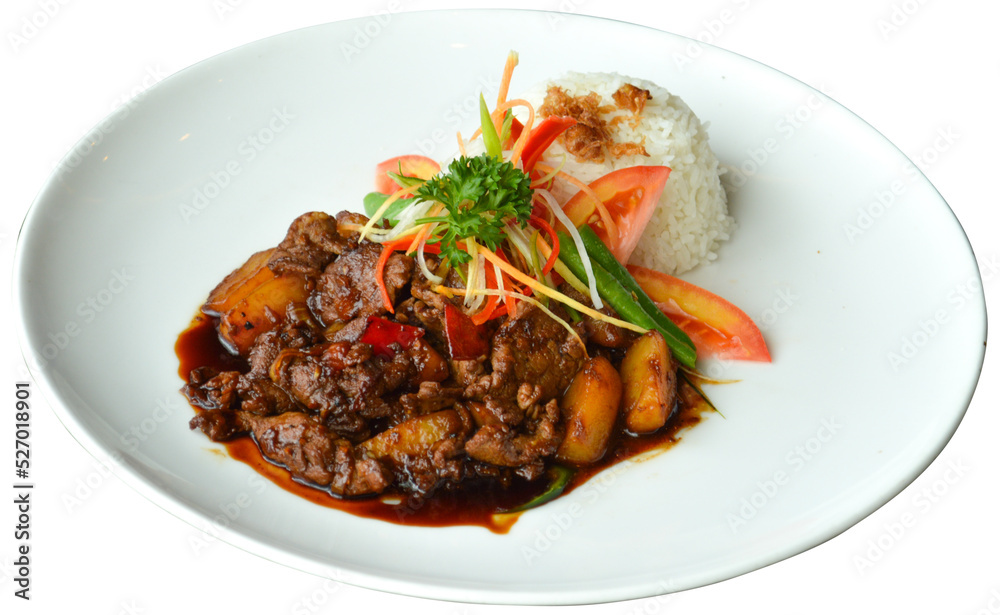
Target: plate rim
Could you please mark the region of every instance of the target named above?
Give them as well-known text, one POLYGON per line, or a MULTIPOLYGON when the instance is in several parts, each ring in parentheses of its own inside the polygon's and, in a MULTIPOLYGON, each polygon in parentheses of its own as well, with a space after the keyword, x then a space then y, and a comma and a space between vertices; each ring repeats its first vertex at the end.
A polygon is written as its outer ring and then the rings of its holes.
MULTIPOLYGON (((937 436, 940 445, 921 467, 914 466, 899 482, 899 487, 883 501, 871 502, 826 531, 821 540, 806 545, 786 545, 779 557, 733 566, 738 572, 695 575, 712 578, 664 592, 662 587, 630 586, 613 591, 609 589, 588 590, 577 588, 556 593, 543 589, 526 590, 501 586, 472 586, 449 579, 430 585, 398 576, 386 576, 348 569, 342 565, 324 565, 309 557, 274 546, 230 527, 217 528, 218 539, 251 554, 322 578, 401 595, 484 604, 554 605, 591 604, 650 597, 717 583, 761 569, 812 549, 840 535, 888 503, 929 468, 947 447, 965 416, 978 388, 985 359, 988 334, 988 312, 976 252, 962 223, 949 203, 919 167, 914 165, 919 178, 929 187, 951 215, 976 266, 976 279, 980 282, 975 307, 982 312, 982 345, 977 357, 976 373, 948 431, 937 436)), ((25 247, 33 227, 38 225, 46 195, 56 187, 67 161, 95 129, 118 113, 117 107, 107 114, 76 141, 54 166, 32 201, 18 229, 13 265, 12 296, 19 349, 33 383, 37 385, 50 408, 72 439, 98 461, 115 460, 108 467, 120 480, 159 508, 200 531, 207 519, 184 500, 159 488, 138 471, 114 458, 116 453, 79 421, 68 400, 64 400, 47 369, 31 362, 27 314, 30 281, 27 277, 25 247)), ((619 19, 538 9, 477 7, 464 9, 428 9, 398 12, 396 16, 456 14, 492 14, 496 13, 554 15, 574 21, 615 24, 619 27, 643 29, 656 35, 695 43, 738 62, 749 62, 831 102, 907 161, 912 161, 898 146, 863 118, 828 94, 781 70, 739 53, 663 29, 619 19)), ((236 56, 251 47, 308 30, 319 29, 335 24, 364 23, 370 15, 310 25, 264 36, 201 59, 174 72, 149 89, 167 89, 197 67, 225 56, 236 56)))

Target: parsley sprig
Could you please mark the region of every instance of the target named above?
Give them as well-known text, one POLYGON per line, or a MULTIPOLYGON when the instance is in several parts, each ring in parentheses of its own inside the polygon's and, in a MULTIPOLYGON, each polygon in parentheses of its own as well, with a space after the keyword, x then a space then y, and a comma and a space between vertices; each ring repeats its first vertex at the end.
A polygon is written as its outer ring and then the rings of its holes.
POLYGON ((472 257, 457 244, 467 238, 473 238, 494 252, 505 238, 504 225, 508 219, 514 219, 523 228, 532 211, 532 191, 529 177, 510 163, 485 154, 470 158, 463 156, 451 162, 446 171, 425 182, 414 194, 420 200, 440 202, 446 207, 446 215, 420 219, 415 223, 444 222, 444 233, 427 241, 429 243, 440 242, 442 258, 452 267, 468 262, 472 257))

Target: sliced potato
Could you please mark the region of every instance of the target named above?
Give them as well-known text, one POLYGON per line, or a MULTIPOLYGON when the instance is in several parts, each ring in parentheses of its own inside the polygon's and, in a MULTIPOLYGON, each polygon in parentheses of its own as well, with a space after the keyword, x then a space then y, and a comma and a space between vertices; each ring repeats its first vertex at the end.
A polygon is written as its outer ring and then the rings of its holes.
POLYGON ((669 349, 663 336, 654 329, 641 336, 627 351, 620 367, 624 391, 623 405, 625 416, 626 426, 631 432, 639 434, 656 431, 664 425, 672 412, 676 399, 676 372, 669 349))
POLYGON ((274 248, 255 253, 241 266, 232 272, 212 290, 202 308, 203 313, 213 316, 219 316, 226 313, 238 302, 244 299, 260 285, 276 277, 274 273, 266 266, 274 248))
POLYGON ((560 403, 565 429, 565 436, 556 454, 558 461, 580 465, 597 461, 605 454, 617 417, 621 403, 623 386, 619 374, 608 360, 600 355, 586 359, 560 403))
POLYGON ((359 444, 358 448, 364 450, 372 457, 379 459, 387 457, 399 462, 403 461, 405 457, 426 454, 434 444, 460 431, 462 423, 458 414, 453 408, 411 418, 359 444))
POLYGON ((274 328, 283 321, 289 303, 304 304, 309 296, 308 284, 305 277, 298 275, 283 275, 263 283, 241 300, 222 316, 219 327, 220 337, 224 344, 244 356, 259 335, 274 328))

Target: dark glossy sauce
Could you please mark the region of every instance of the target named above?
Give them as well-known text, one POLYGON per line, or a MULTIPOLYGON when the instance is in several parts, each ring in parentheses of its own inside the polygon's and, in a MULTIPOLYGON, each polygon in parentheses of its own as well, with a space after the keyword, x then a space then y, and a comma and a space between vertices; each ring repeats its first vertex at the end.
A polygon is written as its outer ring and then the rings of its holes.
MULTIPOLYGON (((478 525, 497 533, 506 533, 517 519, 517 515, 496 515, 497 511, 509 510, 534 498, 545 490, 546 479, 529 482, 516 478, 507 488, 492 480, 464 481, 459 489, 440 489, 423 498, 393 494, 361 499, 347 499, 336 496, 327 490, 295 480, 286 469, 265 459, 250 436, 223 443, 231 457, 245 463, 280 487, 312 502, 360 516, 408 525, 431 526, 478 525)), ((678 407, 666 426, 656 433, 638 437, 623 434, 620 428, 608 452, 599 462, 577 471, 566 488, 564 494, 584 484, 588 479, 619 462, 640 454, 666 450, 679 439, 679 432, 698 423, 703 412, 710 410, 693 389, 682 385, 678 407)), ((175 348, 180 363, 179 375, 186 382, 191 369, 208 365, 220 371, 248 371, 246 360, 228 353, 219 340, 216 329, 217 319, 198 314, 187 330, 179 336, 175 348)))

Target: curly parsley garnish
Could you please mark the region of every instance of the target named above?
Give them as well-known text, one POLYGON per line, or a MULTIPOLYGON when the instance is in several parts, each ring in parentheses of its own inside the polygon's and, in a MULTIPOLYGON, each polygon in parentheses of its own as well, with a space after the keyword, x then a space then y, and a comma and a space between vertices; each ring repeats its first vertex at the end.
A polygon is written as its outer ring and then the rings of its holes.
POLYGON ((441 243, 441 257, 453 266, 468 262, 471 256, 458 246, 458 242, 467 238, 473 238, 494 252, 505 238, 504 225, 508 219, 514 219, 523 228, 532 211, 532 191, 529 177, 512 165, 487 154, 470 158, 463 156, 451 162, 446 171, 429 180, 416 190, 415 195, 419 200, 440 202, 446 207, 446 216, 419 219, 416 223, 443 222, 445 230, 441 236, 429 239, 428 243, 441 243))

